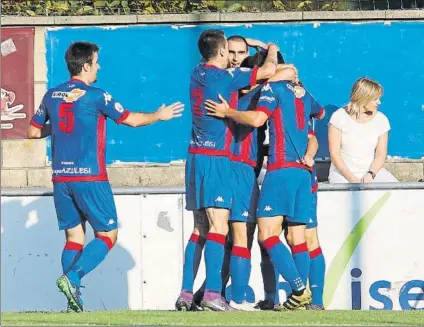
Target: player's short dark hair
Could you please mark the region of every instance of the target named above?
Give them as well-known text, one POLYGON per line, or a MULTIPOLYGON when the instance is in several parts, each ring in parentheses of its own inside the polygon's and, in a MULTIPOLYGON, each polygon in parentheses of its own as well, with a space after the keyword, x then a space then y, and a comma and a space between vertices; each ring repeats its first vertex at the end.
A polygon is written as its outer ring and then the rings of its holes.
MULTIPOLYGON (((251 56, 246 57, 241 64, 241 67, 251 68, 258 67, 262 66, 264 64, 267 57, 267 50, 262 50, 251 56)), ((281 53, 278 50, 277 55, 277 63, 280 64, 284 64, 285 62, 281 53)))
POLYGON ((69 72, 71 76, 75 76, 81 73, 82 70, 85 63, 92 64, 93 57, 94 53, 99 52, 99 45, 89 42, 73 42, 68 48, 65 54, 65 59, 69 72))
POLYGON ((198 47, 200 52, 202 56, 205 60, 209 60, 217 55, 220 48, 224 47, 227 41, 224 34, 223 30, 214 29, 210 29, 202 32, 198 40, 198 47))
POLYGON ((246 47, 247 50, 249 46, 246 40, 247 39, 242 36, 238 35, 234 35, 227 38, 228 43, 230 41, 237 41, 245 43, 246 47))

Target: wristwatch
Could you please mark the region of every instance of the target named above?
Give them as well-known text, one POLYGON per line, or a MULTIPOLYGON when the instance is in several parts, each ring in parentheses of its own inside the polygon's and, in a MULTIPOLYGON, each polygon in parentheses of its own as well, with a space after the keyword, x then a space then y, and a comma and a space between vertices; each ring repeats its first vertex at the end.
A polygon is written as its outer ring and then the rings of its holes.
POLYGON ((370 170, 366 173, 369 173, 372 177, 372 179, 375 179, 376 175, 373 171, 370 170))

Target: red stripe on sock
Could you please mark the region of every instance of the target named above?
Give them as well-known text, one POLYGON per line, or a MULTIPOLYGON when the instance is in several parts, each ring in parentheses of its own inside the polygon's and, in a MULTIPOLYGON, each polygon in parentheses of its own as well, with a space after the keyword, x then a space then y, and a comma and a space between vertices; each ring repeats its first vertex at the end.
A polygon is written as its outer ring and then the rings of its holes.
POLYGON ((64 250, 68 250, 81 251, 83 249, 83 245, 75 242, 68 241, 65 245, 64 250))
POLYGON ((226 236, 222 234, 214 233, 210 233, 209 231, 207 238, 207 240, 216 242, 217 243, 224 245, 226 240, 226 236))
POLYGON ((199 235, 193 233, 192 235, 191 233, 190 241, 192 242, 197 243, 199 239, 199 235))
POLYGON ((249 259, 251 258, 251 254, 249 249, 245 247, 233 246, 232 251, 232 255, 240 257, 247 259, 249 259))
POLYGON ((322 254, 322 249, 319 247, 309 252, 310 258, 312 259, 322 254))
POLYGON ((274 247, 277 244, 281 242, 278 236, 272 236, 265 240, 264 239, 263 245, 264 243, 265 247, 268 251, 274 247))
POLYGON ((299 253, 304 252, 308 252, 307 243, 305 242, 306 243, 297 244, 299 245, 294 245, 291 247, 292 253, 293 255, 299 253))
POLYGON ((110 238, 105 236, 96 236, 96 238, 102 240, 107 246, 109 251, 113 248, 114 244, 110 238))

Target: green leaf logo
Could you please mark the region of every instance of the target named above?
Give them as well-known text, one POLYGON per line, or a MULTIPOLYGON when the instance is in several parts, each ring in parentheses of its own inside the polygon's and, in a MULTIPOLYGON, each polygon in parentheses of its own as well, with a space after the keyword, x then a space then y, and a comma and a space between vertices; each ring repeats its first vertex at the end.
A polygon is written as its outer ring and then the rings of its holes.
POLYGON ((328 307, 331 303, 341 278, 351 258, 361 239, 372 222, 383 206, 391 196, 391 192, 386 192, 358 222, 346 239, 338 252, 332 261, 325 278, 324 295, 324 306, 328 307))

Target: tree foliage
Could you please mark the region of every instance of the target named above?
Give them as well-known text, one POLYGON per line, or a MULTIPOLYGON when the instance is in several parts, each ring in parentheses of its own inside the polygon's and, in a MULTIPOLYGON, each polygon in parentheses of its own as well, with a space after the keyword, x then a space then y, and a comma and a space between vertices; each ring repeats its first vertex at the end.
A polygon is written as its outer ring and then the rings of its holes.
POLYGON ((289 0, 263 0, 259 1, 247 0, 219 0, 215 1, 197 0, 106 0, 81 1, 71 0, 66 1, 46 0, 20 1, 22 0, 2 0, 2 15, 25 16, 69 16, 92 15, 120 15, 141 14, 185 13, 202 12, 247 12, 317 10, 341 10, 346 9, 343 1, 321 1, 307 0, 303 1, 289 0))

